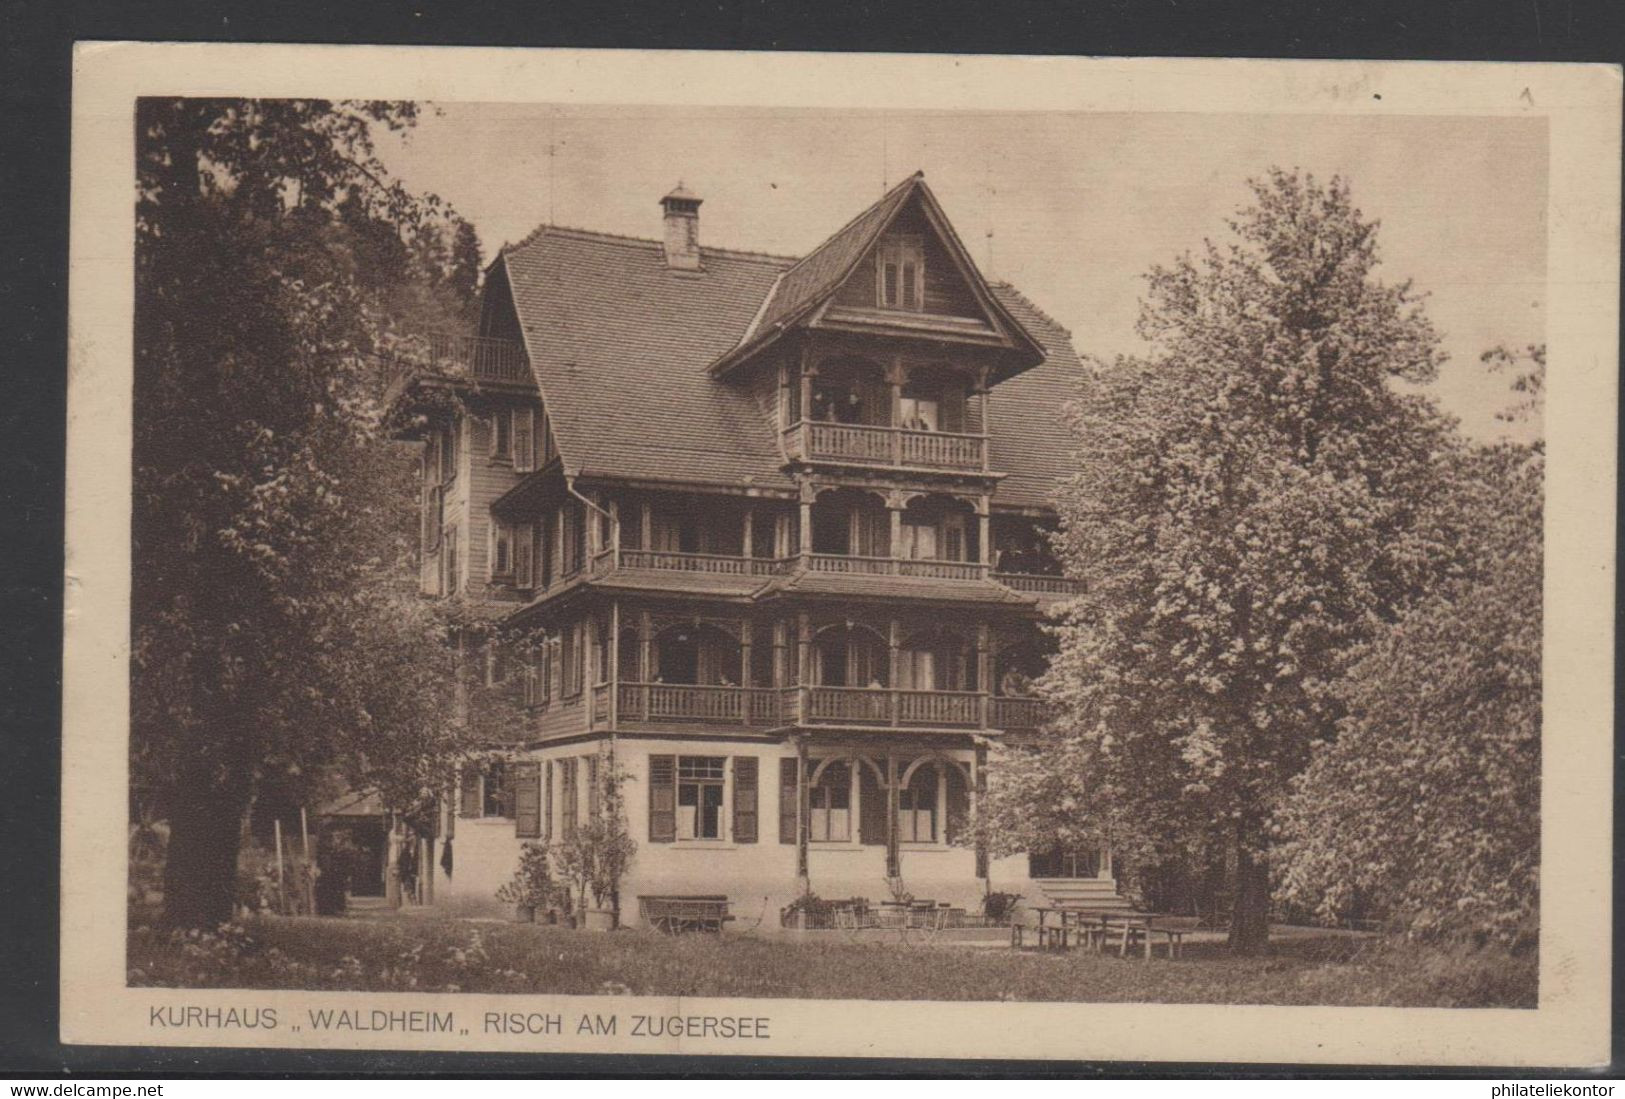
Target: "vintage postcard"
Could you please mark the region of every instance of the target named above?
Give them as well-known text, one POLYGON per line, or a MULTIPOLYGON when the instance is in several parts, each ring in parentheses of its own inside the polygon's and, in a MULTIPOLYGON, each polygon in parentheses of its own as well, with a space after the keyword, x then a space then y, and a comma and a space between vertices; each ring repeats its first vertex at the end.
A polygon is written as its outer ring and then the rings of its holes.
POLYGON ((75 55, 61 1029, 66 1043, 350 1049, 1581 1066, 1608 1061, 1620 70, 1595 66, 622 52, 82 43, 75 55))

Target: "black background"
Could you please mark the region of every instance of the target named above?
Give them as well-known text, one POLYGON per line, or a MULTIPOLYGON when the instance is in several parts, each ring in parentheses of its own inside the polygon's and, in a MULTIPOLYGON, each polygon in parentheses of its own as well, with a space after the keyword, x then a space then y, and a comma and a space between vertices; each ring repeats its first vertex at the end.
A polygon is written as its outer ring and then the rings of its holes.
MULTIPOLYGON (((1214 3, 1174 0, 1050 3, 1028 0, 920 3, 613 3, 297 2, 133 3, 0 0, 0 905, 0 1076, 73 1076, 464 1075, 904 1076, 991 1075, 1112 1077, 1512 1075, 1501 1071, 1124 1064, 338 1053, 61 1047, 56 1043, 58 813, 71 50, 74 40, 238 41, 844 51, 1620 62, 1625 33, 1623 0, 1447 0, 1214 3)), ((1616 927, 1614 1064, 1621 1065, 1619 954, 1616 927)), ((1616 850, 1615 909, 1622 902, 1616 850)))

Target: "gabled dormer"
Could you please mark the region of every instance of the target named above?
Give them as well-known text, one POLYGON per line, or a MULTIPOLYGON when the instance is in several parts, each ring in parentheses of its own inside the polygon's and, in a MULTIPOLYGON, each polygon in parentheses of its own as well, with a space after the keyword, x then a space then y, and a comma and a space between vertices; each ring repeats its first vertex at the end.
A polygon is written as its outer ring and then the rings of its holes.
POLYGON ((983 352, 977 361, 991 385, 1044 362, 1042 346, 997 300, 927 185, 917 171, 778 277, 753 321, 737 345, 712 363, 711 373, 720 379, 749 371, 769 349, 790 335, 851 335, 887 338, 925 346, 954 346, 983 352))

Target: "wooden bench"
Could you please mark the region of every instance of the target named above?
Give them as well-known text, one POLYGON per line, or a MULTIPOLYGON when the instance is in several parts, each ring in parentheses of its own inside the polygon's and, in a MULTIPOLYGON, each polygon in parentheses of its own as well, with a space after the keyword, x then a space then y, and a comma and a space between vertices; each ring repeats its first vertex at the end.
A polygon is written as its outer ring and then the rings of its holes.
POLYGON ((721 932, 725 924, 736 919, 729 912, 729 899, 723 895, 640 895, 638 899, 640 918, 649 926, 669 934, 691 931, 721 932))

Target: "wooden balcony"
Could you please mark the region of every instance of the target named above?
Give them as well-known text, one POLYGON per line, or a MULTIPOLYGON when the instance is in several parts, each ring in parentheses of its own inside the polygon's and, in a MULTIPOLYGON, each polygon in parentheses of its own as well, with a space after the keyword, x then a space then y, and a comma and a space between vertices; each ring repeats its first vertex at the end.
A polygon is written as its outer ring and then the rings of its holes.
POLYGON ((617 551, 605 550, 594 558, 592 571, 595 576, 605 574, 617 568, 688 572, 728 576, 772 576, 786 571, 786 560, 727 555, 646 550, 621 548, 617 551))
POLYGON ((786 453, 800 460, 871 466, 909 467, 958 472, 985 472, 987 468, 987 441, 985 435, 912 430, 898 427, 862 425, 805 420, 785 432, 786 453))
POLYGON ((783 690, 776 688, 623 682, 619 686, 617 700, 619 722, 624 725, 652 724, 661 725, 701 724, 766 728, 783 724, 783 690))
POLYGON ((904 576, 950 580, 978 580, 987 578, 988 568, 984 563, 936 560, 825 554, 811 554, 802 559, 808 572, 854 575, 904 576))
POLYGON ((1047 597, 1068 597, 1080 594, 1083 590, 1081 582, 1070 578, 1060 576, 993 572, 992 579, 1016 591, 1047 597))
MULTIPOLYGON (((989 698, 978 692, 813 686, 784 688, 630 682, 621 682, 615 690, 616 724, 624 729, 645 726, 687 726, 732 727, 763 730, 787 725, 861 727, 880 729, 978 729, 999 727, 987 721, 989 698)), ((593 697, 593 723, 608 725, 608 685, 599 685, 593 697)))
POLYGON ((802 724, 887 727, 984 728, 985 696, 979 692, 905 690, 881 687, 864 688, 813 686, 804 689, 792 688, 788 690, 805 694, 805 712, 800 715, 802 724))
POLYGON ((995 697, 990 700, 990 711, 989 724, 993 728, 1009 732, 1028 733, 1036 731, 1049 717, 1048 706, 1043 700, 1029 697, 995 697))
POLYGON ((622 548, 618 550, 603 550, 592 558, 590 573, 595 578, 604 577, 618 569, 669 571, 732 577, 767 577, 791 574, 801 570, 820 574, 911 577, 956 581, 977 581, 989 578, 989 566, 984 563, 926 559, 914 559, 828 554, 812 554, 778 558, 760 558, 729 555, 646 550, 622 548))
POLYGON ((429 335, 424 355, 399 355, 390 361, 386 387, 386 399, 394 399, 415 380, 422 379, 456 382, 491 383, 532 388, 535 384, 523 346, 514 341, 494 338, 438 333, 429 335))

